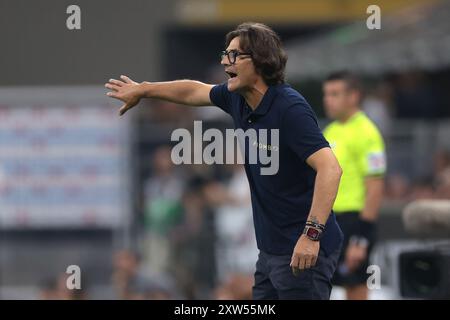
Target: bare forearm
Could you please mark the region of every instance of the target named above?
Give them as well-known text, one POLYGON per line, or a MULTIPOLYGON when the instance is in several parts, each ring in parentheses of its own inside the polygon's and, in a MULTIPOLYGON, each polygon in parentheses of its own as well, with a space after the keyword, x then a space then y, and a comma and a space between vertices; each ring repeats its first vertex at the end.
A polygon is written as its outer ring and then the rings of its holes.
POLYGON ((319 170, 316 175, 314 193, 310 213, 308 217, 308 221, 313 221, 321 224, 325 224, 328 218, 333 206, 337 193, 341 175, 342 173, 339 166, 330 166, 330 167, 319 170))
POLYGON ((190 80, 175 80, 177 81, 161 82, 144 82, 140 84, 142 88, 143 97, 150 98, 160 99, 180 104, 195 106, 210 105, 209 95, 209 91, 212 86, 198 81, 190 80))
POLYGON ((194 106, 204 106, 211 105, 210 96, 210 92, 213 87, 213 85, 203 83, 198 81, 188 80, 182 80, 167 82, 154 82, 156 83, 145 82, 139 83, 122 74, 120 80, 110 79, 104 86, 112 91, 105 93, 110 97, 123 101, 124 103, 119 110, 119 115, 121 116, 130 109, 137 105, 142 98, 153 98, 160 99, 176 103, 194 106))
POLYGON ((383 178, 369 178, 366 181, 366 195, 365 204, 363 209, 361 213, 361 218, 368 221, 373 222, 377 220, 379 211, 382 201, 383 193, 384 191, 383 178))

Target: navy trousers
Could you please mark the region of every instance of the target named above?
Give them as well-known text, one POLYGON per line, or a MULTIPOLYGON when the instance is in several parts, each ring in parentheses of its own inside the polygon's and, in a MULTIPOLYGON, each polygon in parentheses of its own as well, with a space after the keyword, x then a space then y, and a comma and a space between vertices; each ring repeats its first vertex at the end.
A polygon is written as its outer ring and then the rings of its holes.
POLYGON ((342 246, 342 244, 336 251, 327 256, 321 249, 315 266, 301 272, 295 277, 290 266, 291 259, 291 255, 273 255, 260 251, 256 265, 256 271, 254 275, 255 281, 253 288, 253 300, 290 300, 294 299, 303 300, 329 300, 332 287, 332 279, 337 266, 342 246))

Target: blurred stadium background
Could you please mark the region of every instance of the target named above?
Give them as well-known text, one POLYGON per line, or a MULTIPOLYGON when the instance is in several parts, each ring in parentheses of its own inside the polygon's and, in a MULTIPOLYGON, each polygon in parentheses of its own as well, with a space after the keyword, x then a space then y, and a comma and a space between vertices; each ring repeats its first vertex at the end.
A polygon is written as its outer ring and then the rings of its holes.
MULTIPOLYGON (((303 0, 216 0, 50 1, 0 0, 0 229, 0 299, 243 299, 251 297, 252 273, 257 253, 254 240, 247 182, 241 167, 233 165, 212 166, 196 165, 172 166, 170 158, 170 134, 176 128, 192 128, 194 120, 201 119, 205 126, 223 129, 232 125, 227 115, 211 107, 202 110, 148 100, 119 120, 117 114, 118 102, 107 99, 103 85, 109 78, 125 74, 138 81, 156 81, 190 78, 218 84, 226 79, 218 60, 226 32, 242 21, 257 21, 269 24, 281 35, 289 56, 287 69, 288 81, 307 98, 321 119, 322 128, 326 125, 321 98, 321 82, 327 73, 343 68, 355 71, 363 78, 367 92, 363 105, 365 111, 379 126, 387 142, 388 168, 385 197, 379 220, 379 241, 371 261, 381 267, 382 288, 370 292, 371 299, 430 298, 443 296, 450 283, 449 260, 444 254, 432 256, 436 249, 448 247, 450 234, 443 229, 423 236, 406 232, 402 222, 402 210, 410 202, 419 199, 450 199, 450 1, 415 0, 303 0), (65 287, 66 267, 79 264, 82 276, 82 291, 68 291, 65 287), (367 6, 377 3, 382 13, 381 30, 367 30, 367 6), (75 3, 81 8, 81 30, 68 30, 66 8, 75 3)), ((337 287, 332 298, 341 299, 343 294, 337 287)))

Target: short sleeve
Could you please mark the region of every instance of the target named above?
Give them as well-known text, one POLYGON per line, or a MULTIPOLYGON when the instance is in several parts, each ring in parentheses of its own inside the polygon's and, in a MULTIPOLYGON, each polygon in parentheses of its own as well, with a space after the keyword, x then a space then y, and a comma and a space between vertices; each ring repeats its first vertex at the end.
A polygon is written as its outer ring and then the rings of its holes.
POLYGON ((317 151, 325 147, 329 147, 329 144, 324 137, 320 129, 316 118, 309 105, 301 104, 300 103, 291 106, 287 109, 283 117, 282 127, 288 147, 296 153, 302 161, 306 161, 308 157, 317 151))
POLYGON ((211 90, 210 91, 210 99, 213 104, 217 106, 223 110, 227 113, 231 114, 232 103, 232 99, 231 94, 228 90, 227 85, 227 83, 217 85, 213 86, 211 90))
POLYGON ((364 138, 360 145, 361 150, 362 154, 360 158, 362 162, 360 165, 363 171, 364 176, 373 176, 384 175, 386 171, 386 162, 385 147, 383 139, 379 131, 375 128, 371 128, 364 137, 364 138))

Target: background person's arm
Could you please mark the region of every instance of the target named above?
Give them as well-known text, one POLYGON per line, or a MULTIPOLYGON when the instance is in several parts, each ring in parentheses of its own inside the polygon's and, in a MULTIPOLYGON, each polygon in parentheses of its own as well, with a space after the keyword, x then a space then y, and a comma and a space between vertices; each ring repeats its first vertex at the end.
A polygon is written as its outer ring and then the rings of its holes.
POLYGON ((381 135, 375 126, 367 126, 365 134, 360 139, 356 140, 355 149, 360 151, 358 158, 360 162, 360 166, 363 170, 365 177, 365 199, 364 206, 360 212, 356 234, 350 236, 349 243, 347 248, 345 261, 347 266, 350 271, 356 270, 367 257, 369 247, 375 241, 376 223, 383 197, 384 181, 383 177, 386 172, 385 145, 381 135))
POLYGON ((365 204, 361 214, 360 218, 366 221, 372 222, 376 222, 382 201, 384 189, 384 181, 383 177, 377 176, 369 177, 371 176, 365 178, 366 195, 365 204))
MULTIPOLYGON (((374 232, 373 228, 378 218, 379 211, 382 201, 384 189, 384 182, 383 177, 377 176, 370 176, 365 178, 366 197, 364 207, 360 214, 360 231, 362 232, 362 236, 368 236, 364 233, 370 234, 374 232)), ((345 261, 347 266, 350 271, 356 270, 367 257, 369 242, 370 238, 365 241, 351 241, 347 249, 345 261)))
POLYGON ((209 95, 211 89, 213 85, 191 80, 180 80, 165 82, 146 82, 138 83, 125 76, 121 75, 121 80, 111 79, 104 86, 111 90, 107 95, 117 99, 123 101, 124 103, 119 110, 119 114, 122 115, 128 110, 135 106, 143 98, 152 98, 164 100, 176 103, 194 106, 205 106, 212 105, 209 95))

